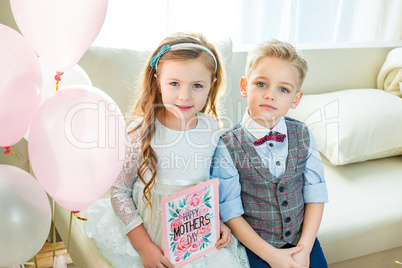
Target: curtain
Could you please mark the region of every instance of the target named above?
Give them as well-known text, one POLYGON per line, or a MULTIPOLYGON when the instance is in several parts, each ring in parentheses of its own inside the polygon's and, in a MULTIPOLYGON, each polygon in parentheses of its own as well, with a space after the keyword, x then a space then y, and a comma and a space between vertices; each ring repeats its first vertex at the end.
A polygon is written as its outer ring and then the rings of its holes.
POLYGON ((272 0, 253 0, 249 1, 241 1, 241 9, 249 11, 241 13, 242 25, 233 41, 240 44, 253 44, 271 38, 275 38, 295 43, 325 43, 348 42, 363 42, 393 40, 402 40, 402 1, 398 0, 288 0, 281 1, 272 0))
POLYGON ((271 38, 275 38, 297 44, 351 42, 364 42, 394 40, 402 40, 402 0, 396 0, 229 0, 149 0, 145 1, 133 0, 110 0, 104 27, 93 45, 142 49, 153 49, 164 36, 176 31, 193 31, 202 32, 212 39, 230 35, 235 46, 251 45, 271 38))

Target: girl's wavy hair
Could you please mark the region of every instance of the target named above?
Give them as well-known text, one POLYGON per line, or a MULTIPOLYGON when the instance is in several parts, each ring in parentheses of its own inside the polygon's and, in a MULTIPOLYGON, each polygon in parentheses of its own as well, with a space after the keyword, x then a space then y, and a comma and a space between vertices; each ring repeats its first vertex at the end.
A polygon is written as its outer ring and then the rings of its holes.
POLYGON ((156 154, 150 145, 152 139, 155 133, 155 127, 156 115, 162 114, 162 118, 165 112, 165 107, 163 106, 162 97, 158 89, 159 84, 155 75, 159 76, 160 72, 163 72, 163 66, 164 62, 171 60, 185 61, 190 60, 200 59, 211 72, 211 81, 216 80, 212 84, 207 99, 206 104, 201 112, 212 115, 218 120, 217 105, 218 107, 218 96, 222 93, 224 86, 224 72, 218 52, 214 45, 210 42, 201 34, 179 32, 166 37, 159 45, 148 59, 145 67, 140 77, 140 92, 139 97, 132 109, 131 119, 134 120, 140 117, 144 117, 141 123, 136 127, 130 133, 141 127, 141 143, 142 161, 137 170, 137 175, 139 179, 145 186, 143 190, 143 200, 146 204, 145 208, 149 206, 152 212, 151 195, 151 191, 155 185, 158 163, 156 154), (174 45, 182 43, 192 43, 201 45, 207 48, 215 55, 217 63, 217 67, 215 72, 215 63, 211 55, 202 49, 191 47, 180 47, 169 50, 159 59, 157 71, 150 64, 151 59, 157 54, 164 45, 174 45), (145 181, 145 175, 148 171, 151 175, 150 181, 145 181))

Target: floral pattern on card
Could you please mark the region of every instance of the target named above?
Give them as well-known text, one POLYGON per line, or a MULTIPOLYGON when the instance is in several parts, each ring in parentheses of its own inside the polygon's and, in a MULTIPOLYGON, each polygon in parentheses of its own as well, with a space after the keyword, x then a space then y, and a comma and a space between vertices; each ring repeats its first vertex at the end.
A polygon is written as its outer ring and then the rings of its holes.
POLYGON ((214 189, 214 184, 210 184, 205 187, 196 189, 179 197, 166 202, 165 211, 166 225, 170 257, 171 263, 179 263, 184 261, 188 261, 192 259, 203 251, 214 246, 218 238, 216 224, 219 219, 215 202, 217 193, 216 189, 214 189))

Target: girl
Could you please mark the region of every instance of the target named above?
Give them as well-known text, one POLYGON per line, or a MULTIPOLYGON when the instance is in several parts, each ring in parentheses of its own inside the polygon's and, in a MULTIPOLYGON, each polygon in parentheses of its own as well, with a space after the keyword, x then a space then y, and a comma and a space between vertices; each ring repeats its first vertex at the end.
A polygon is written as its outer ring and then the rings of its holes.
MULTIPOLYGON (((162 236, 160 203, 162 199, 209 179, 210 165, 220 134, 217 118, 217 95, 223 86, 224 80, 223 68, 215 47, 201 35, 189 33, 176 33, 164 39, 151 57, 142 74, 141 94, 134 108, 135 119, 128 129, 128 148, 126 154, 126 161, 121 173, 111 189, 111 202, 114 212, 108 208, 107 200, 98 201, 87 210, 87 217, 91 219, 85 226, 86 232, 93 239, 103 255, 116 267, 174 267, 162 253, 162 236)), ((215 244, 218 249, 185 265, 184 267, 248 267, 248 261, 243 247, 231 236, 229 228, 221 223, 221 239, 215 244)))

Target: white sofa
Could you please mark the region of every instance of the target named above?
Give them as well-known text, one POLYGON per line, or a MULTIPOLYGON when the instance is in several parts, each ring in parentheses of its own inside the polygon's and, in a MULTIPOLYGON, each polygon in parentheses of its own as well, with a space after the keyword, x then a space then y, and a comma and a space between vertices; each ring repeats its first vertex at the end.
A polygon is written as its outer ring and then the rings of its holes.
MULTIPOLYGON (((350 267, 395 267, 394 260, 402 260, 402 198, 400 194, 402 187, 402 156, 397 156, 336 166, 330 164, 323 154, 325 172, 330 201, 326 206, 320 230, 318 235, 331 268, 350 267)), ((305 94, 302 100, 308 100, 308 95, 320 96, 327 93, 350 89, 376 88, 376 79, 388 53, 396 47, 402 46, 402 42, 395 43, 371 44, 362 44, 355 47, 311 49, 307 48, 301 50, 308 60, 309 70, 303 88, 305 94)), ((91 48, 79 63, 92 79, 93 84, 110 94, 124 111, 129 105, 130 88, 146 58, 147 52, 139 52, 127 50, 102 48, 91 48)), ((239 81, 244 71, 247 52, 235 52, 230 56, 230 44, 227 40, 220 43, 228 72, 228 89, 224 98, 226 110, 224 114, 235 123, 242 117, 247 102, 239 94, 239 81)), ((92 241, 87 239, 82 228, 82 222, 74 219, 73 232, 70 251, 75 264, 79 267, 107 267, 92 241)), ((68 228, 68 214, 59 209, 61 215, 57 217, 56 227, 65 241, 68 228)), ((225 127, 230 127, 231 121, 225 120, 225 127)), ((402 140, 402 132, 396 134, 402 140)), ((402 124, 402 120, 393 124, 402 124)), ((371 122, 360 122, 364 125, 371 122)))
MULTIPOLYGON (((330 201, 326 206, 320 230, 318 235, 331 268, 362 267, 395 267, 395 260, 402 260, 402 174, 402 155, 335 166, 323 154, 324 166, 330 201)), ((302 48, 302 52, 307 58, 309 69, 303 88, 305 94, 300 105, 311 96, 321 96, 320 100, 325 100, 327 93, 350 89, 376 88, 376 79, 388 53, 396 47, 402 47, 402 41, 371 44, 359 44, 335 48, 323 47, 318 49, 302 48)), ((132 89, 149 53, 123 49, 91 47, 78 64, 88 73, 94 86, 100 88, 111 96, 123 111, 127 111, 130 102, 132 89)), ((225 128, 240 120, 247 104, 239 93, 239 81, 244 72, 247 52, 235 51, 232 55, 231 42, 226 39, 219 43, 222 50, 228 75, 228 89, 224 97, 225 115, 225 128)), ((111 267, 96 248, 92 240, 87 238, 83 229, 83 222, 73 217, 71 229, 70 254, 76 267, 111 267)), ((66 245, 67 243, 70 218, 70 213, 57 205, 56 212, 56 227, 66 245)), ((26 170, 30 170, 26 141, 22 140, 11 148, 18 153, 20 160, 16 165, 26 170)), ((0 8, 0 22, 17 28, 4 9, 0 8)), ((0 153, 0 163, 12 164, 11 157, 0 153)), ((395 127, 395 136, 402 140, 400 128, 395 127)), ((396 126, 402 126, 402 120, 390 122, 396 126)), ((372 123, 369 121, 358 122, 364 126, 372 123)), ((296 111, 293 115, 297 117, 304 114, 296 111)), ((314 103, 314 99, 310 99, 309 105, 314 103)), ((386 115, 385 120, 391 118, 386 115)))

